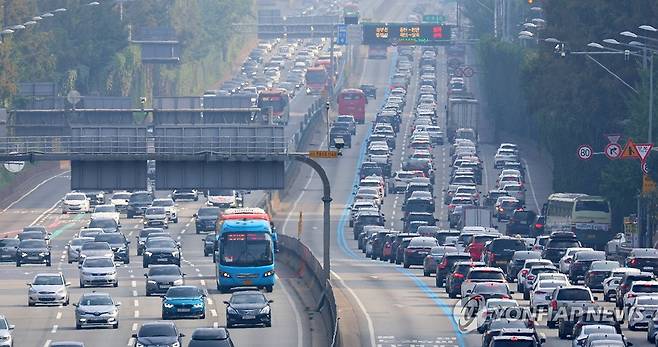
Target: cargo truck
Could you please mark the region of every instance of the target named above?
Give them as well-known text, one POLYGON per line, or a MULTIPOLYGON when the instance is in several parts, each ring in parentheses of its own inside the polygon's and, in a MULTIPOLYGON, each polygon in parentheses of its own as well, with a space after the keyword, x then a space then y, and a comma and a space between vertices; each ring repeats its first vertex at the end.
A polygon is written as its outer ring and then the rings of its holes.
POLYGON ((447 134, 450 142, 454 141, 456 130, 462 128, 470 128, 477 131, 478 127, 478 116, 479 105, 478 100, 471 95, 462 95, 458 96, 452 96, 448 99, 447 110, 447 134))

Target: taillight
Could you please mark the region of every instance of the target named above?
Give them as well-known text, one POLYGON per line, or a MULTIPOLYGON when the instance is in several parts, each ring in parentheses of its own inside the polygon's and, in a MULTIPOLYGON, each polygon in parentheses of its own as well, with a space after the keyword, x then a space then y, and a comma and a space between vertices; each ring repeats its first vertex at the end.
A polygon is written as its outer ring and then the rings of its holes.
POLYGON ((528 273, 528 269, 524 269, 521 271, 521 274, 524 278, 528 273))
POLYGON ((567 258, 565 261, 565 263, 571 263, 573 260, 571 258, 567 258))
POLYGON ((531 274, 527 276, 527 279, 530 280, 534 280, 535 278, 535 276, 531 274))
POLYGON ((455 206, 456 205, 450 204, 448 206, 449 209, 453 209, 455 206))
POLYGON ((498 210, 499 212, 503 212, 505 210, 503 208, 499 207, 498 210))
POLYGON ((537 223, 536 225, 535 223, 535 228, 537 229, 541 229, 543 226, 543 224, 541 224, 537 223))
POLYGON ((441 269, 445 269, 447 265, 447 259, 445 259, 439 264, 439 268, 441 269))
POLYGON ((492 252, 488 252, 488 258, 490 262, 496 261, 495 260, 495 254, 492 252))
POLYGON ((454 273, 453 276, 455 278, 464 278, 464 275, 459 273, 454 273))
POLYGON ((534 295, 546 295, 547 293, 542 291, 536 290, 535 292, 534 290, 534 295))
POLYGON ((637 265, 638 261, 637 258, 632 258, 629 262, 630 265, 637 265))
POLYGON ((405 251, 406 254, 410 254, 414 252, 413 249, 406 248, 405 251))
POLYGON ((557 310, 557 301, 554 299, 553 299, 550 304, 552 309, 555 310, 557 310))
POLYGON ((636 295, 632 293, 628 293, 627 296, 627 298, 632 298, 636 297, 636 295))

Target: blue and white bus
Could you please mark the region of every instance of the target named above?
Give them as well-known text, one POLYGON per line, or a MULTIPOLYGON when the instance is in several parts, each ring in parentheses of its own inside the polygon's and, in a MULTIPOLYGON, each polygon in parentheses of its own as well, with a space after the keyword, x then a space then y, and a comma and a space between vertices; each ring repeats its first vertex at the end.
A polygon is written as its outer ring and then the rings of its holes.
POLYGON ((268 220, 243 219, 239 220, 224 220, 217 235, 218 246, 216 271, 217 281, 217 288, 222 294, 233 288, 242 287, 253 287, 264 288, 267 292, 271 292, 275 283, 274 258, 274 251, 271 226, 268 220))

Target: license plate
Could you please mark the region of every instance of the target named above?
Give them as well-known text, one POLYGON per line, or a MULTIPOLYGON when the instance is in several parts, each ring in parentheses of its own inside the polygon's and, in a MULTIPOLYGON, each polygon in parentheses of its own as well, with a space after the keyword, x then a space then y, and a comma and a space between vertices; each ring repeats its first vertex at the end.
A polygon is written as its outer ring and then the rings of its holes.
POLYGON ((251 280, 245 280, 243 281, 244 285, 252 285, 253 283, 253 281, 251 280))
POLYGON ((165 262, 169 259, 164 258, 160 258, 156 260, 159 262, 165 262))
POLYGON ((168 285, 160 285, 160 289, 161 288, 165 289, 171 287, 168 285))
POLYGON ((427 252, 418 252, 418 254, 422 255, 426 255, 429 253, 427 252))
POLYGON ((255 317, 254 315, 244 315, 243 314, 242 319, 248 320, 252 320, 256 318, 255 317))
POLYGON ((176 312, 189 312, 192 310, 188 308, 180 308, 176 310, 178 311, 176 312))
POLYGON ((12 255, 4 254, 0 257, 5 258, 10 258, 11 256, 12 255))
POLYGON ((496 261, 497 266, 498 265, 502 265, 507 264, 507 261, 503 260, 498 260, 500 261, 496 261))
POLYGON ((643 267, 642 269, 646 271, 653 271, 654 269, 654 267, 643 267))
POLYGON ((27 258, 27 259, 32 260, 37 260, 40 258, 37 256, 30 256, 28 257, 27 258))

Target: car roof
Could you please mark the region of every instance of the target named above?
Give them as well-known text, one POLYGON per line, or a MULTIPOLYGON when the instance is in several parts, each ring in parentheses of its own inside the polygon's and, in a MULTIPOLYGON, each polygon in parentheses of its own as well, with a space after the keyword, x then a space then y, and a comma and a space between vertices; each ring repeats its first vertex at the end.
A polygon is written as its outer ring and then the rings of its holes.
POLYGON ((229 331, 225 328, 219 327, 217 328, 198 328, 193 331, 191 338, 194 340, 224 340, 229 338, 229 331))

